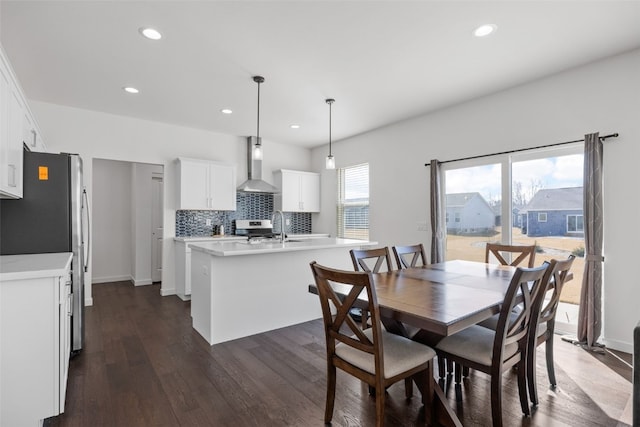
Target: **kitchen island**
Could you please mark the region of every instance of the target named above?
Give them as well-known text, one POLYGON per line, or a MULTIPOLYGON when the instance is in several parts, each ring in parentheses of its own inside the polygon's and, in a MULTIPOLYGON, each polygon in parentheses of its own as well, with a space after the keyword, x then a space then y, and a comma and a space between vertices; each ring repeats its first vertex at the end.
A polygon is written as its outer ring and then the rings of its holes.
POLYGON ((203 242, 191 243, 191 311, 193 326, 211 345, 319 318, 322 314, 318 298, 308 293, 308 286, 313 280, 309 263, 313 261, 336 268, 348 270, 353 269, 349 253, 350 249, 365 247, 378 244, 369 241, 335 238, 316 238, 312 239, 293 239, 283 242, 276 241, 253 244, 246 241, 220 242, 203 242))

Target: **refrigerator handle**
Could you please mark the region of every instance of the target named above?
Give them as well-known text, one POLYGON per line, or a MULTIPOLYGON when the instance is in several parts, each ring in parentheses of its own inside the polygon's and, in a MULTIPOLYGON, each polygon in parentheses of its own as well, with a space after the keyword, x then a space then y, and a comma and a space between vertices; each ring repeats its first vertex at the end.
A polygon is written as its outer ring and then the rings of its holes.
POLYGON ((86 253, 86 255, 84 258, 84 272, 88 272, 88 264, 90 255, 91 247, 90 242, 91 240, 90 235, 91 231, 90 222, 90 215, 88 199, 86 189, 83 189, 83 195, 82 197, 84 210, 86 213, 87 237, 87 242, 84 242, 84 236, 82 236, 82 239, 86 253))

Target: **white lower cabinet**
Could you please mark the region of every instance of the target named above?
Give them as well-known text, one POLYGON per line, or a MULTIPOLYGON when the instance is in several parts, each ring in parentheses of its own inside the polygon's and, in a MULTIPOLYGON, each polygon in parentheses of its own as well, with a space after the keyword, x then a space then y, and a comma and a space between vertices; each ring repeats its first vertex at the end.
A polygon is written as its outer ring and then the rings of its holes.
POLYGON ((191 264, 190 260, 191 256, 191 250, 185 242, 176 241, 175 281, 176 295, 183 300, 190 300, 191 290, 191 264))
POLYGON ((175 287, 177 296, 184 301, 191 300, 191 249, 189 243, 215 242, 219 244, 226 242, 242 241, 246 241, 246 237, 227 236, 223 238, 201 237, 190 238, 186 241, 179 238, 175 238, 175 287))
MULTIPOLYGON (((67 261, 65 268, 64 257, 60 257, 63 267, 48 275, 38 271, 18 273, 10 273, 5 261, 9 256, 3 256, 3 270, 0 275, 0 426, 41 426, 42 420, 64 412, 71 344, 70 335, 71 304, 70 253, 67 261)), ((11 257, 37 257, 42 255, 17 255, 11 257)), ((63 254, 44 254, 54 256, 63 254)))

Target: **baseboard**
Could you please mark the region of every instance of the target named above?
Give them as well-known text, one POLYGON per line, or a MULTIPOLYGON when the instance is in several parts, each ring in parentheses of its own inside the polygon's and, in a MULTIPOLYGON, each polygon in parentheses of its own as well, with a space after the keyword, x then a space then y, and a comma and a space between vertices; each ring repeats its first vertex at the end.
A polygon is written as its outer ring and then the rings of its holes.
POLYGON ((92 280, 92 284, 96 284, 114 282, 128 281, 132 281, 132 277, 127 275, 126 275, 121 276, 99 277, 93 277, 92 280))
POLYGON ((132 283, 133 281, 134 286, 141 286, 150 285, 153 283, 151 279, 150 278, 146 279, 138 279, 138 280, 131 278, 132 283))
POLYGON ((601 339, 601 341, 607 348, 628 353, 633 355, 633 344, 631 343, 615 340, 601 339))
POLYGON ((160 292, 161 296, 165 296, 174 295, 176 294, 176 292, 175 288, 167 289, 161 288, 160 292))

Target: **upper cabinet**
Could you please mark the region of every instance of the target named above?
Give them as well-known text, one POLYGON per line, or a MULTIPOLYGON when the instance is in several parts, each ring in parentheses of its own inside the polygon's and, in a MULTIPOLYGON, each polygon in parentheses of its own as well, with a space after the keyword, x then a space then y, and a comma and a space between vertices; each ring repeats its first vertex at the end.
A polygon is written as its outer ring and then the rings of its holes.
POLYGON ((3 52, 0 47, 0 198, 21 198, 23 194, 23 146, 32 151, 45 151, 45 147, 34 119, 27 104, 19 85, 3 52))
POLYGON ((9 68, 3 57, 0 57, 0 198, 21 198, 23 194, 22 175, 23 160, 22 153, 23 148, 22 141, 22 123, 24 106, 20 95, 10 73, 9 68))
POLYGON ((23 142, 26 147, 31 151, 40 152, 46 152, 46 148, 43 141, 39 130, 35 121, 28 108, 23 111, 23 142))
POLYGON ((214 161, 195 159, 177 158, 179 183, 178 202, 178 210, 223 210, 234 211, 236 207, 236 166, 214 161))
POLYGON ((318 173, 290 170, 283 170, 274 171, 274 178, 275 186, 279 188, 282 193, 274 195, 275 208, 286 212, 320 212, 320 176, 318 173))

